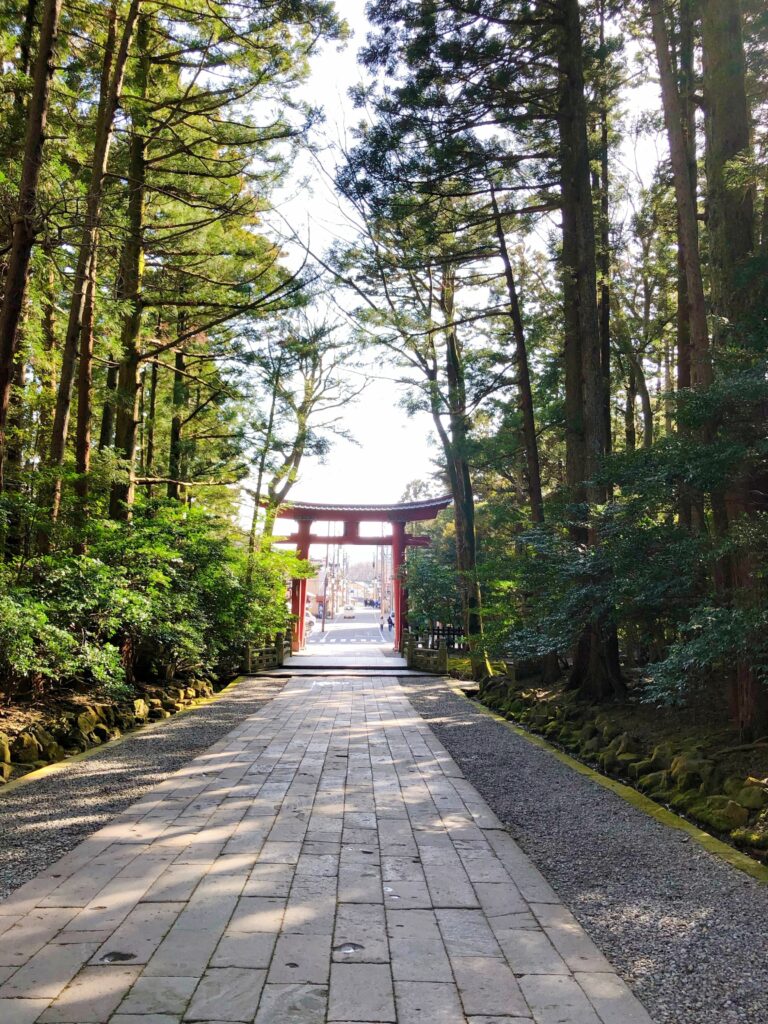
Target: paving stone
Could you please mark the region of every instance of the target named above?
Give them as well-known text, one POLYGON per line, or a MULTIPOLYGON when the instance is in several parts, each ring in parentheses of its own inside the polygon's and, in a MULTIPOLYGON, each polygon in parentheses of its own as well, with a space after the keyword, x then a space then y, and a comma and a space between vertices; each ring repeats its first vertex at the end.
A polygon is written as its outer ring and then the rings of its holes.
POLYGON ((51 1000, 38 998, 8 999, 0 997, 0 1021, 4 1024, 33 1024, 49 1004, 51 1000))
POLYGON ((395 909, 431 909, 433 905, 431 897, 425 881, 421 880, 412 880, 410 881, 391 881, 383 883, 384 902, 386 906, 395 909))
POLYGON ((387 911, 387 925, 393 977, 397 980, 410 981, 451 982, 453 978, 449 961, 434 912, 425 910, 408 910, 404 911, 387 911))
POLYGON ((209 928, 190 929, 182 927, 177 921, 147 963, 144 973, 147 976, 185 978, 195 976, 199 978, 213 955, 225 926, 219 922, 209 928))
POLYGON ((41 1024, 103 1024, 107 1022, 139 975, 141 967, 87 967, 79 973, 40 1017, 41 1024))
POLYGON ((209 865, 204 863, 183 863, 169 865, 160 876, 143 895, 142 901, 172 902, 185 901, 189 899, 208 869, 209 865))
POLYGON ((437 909, 436 916, 442 937, 450 957, 476 957, 480 956, 493 957, 502 957, 502 952, 484 914, 478 910, 437 909))
POLYGON ((120 1013, 137 1015, 162 1014, 181 1016, 185 1009, 199 981, 199 976, 195 977, 190 976, 158 977, 148 976, 146 973, 139 977, 119 1007, 120 1013))
POLYGON ((110 1021, 110 1024, 180 1024, 181 1017, 177 1015, 157 1014, 124 1014, 120 1013, 113 1016, 110 1021))
POLYGON ((396 1022, 394 996, 389 966, 376 964, 356 964, 332 963, 328 1014, 329 1019, 339 1021, 344 1020, 390 1022, 396 1022))
MULTIPOLYGON (((119 927, 110 935, 106 937, 104 942, 91 959, 95 965, 112 962, 107 958, 111 954, 118 953, 132 964, 146 964, 153 954, 183 909, 183 903, 154 903, 152 904, 140 904, 133 909, 119 927)), ((61 934, 56 940, 61 941, 61 934)))
POLYGON ((322 984, 327 983, 331 956, 331 934, 326 936, 295 934, 285 934, 278 938, 269 974, 269 982, 274 983, 303 983, 322 984))
POLYGON ((328 988, 324 985, 290 984, 273 984, 268 982, 264 988, 255 1020, 255 1024, 325 1024, 328 995, 328 988))
POLYGON ((226 932, 221 938, 210 961, 211 967, 262 968, 266 969, 270 964, 277 937, 276 933, 236 933, 226 932))
POLYGON ((231 968, 212 968, 205 972, 184 1015, 184 1020, 195 1021, 211 1021, 215 1018, 222 1021, 248 1022, 253 1020, 266 976, 266 970, 231 968))
POLYGON ((334 961, 358 963, 389 963, 389 953, 384 908, 378 904, 341 904, 338 909, 333 940, 332 957, 334 961))
POLYGON ((653 1024, 650 1017, 625 984, 615 973, 593 972, 591 973, 575 973, 575 978, 596 1010, 603 1024, 653 1024))
POLYGON ((76 943, 65 945, 50 945, 43 948, 22 967, 13 974, 0 988, 0 999, 29 998, 29 997, 55 999, 96 950, 98 945, 90 943, 76 943))
POLYGON ((407 701, 393 677, 333 678, 295 678, 274 700, 43 874, 0 906, 0 1024, 163 1024, 226 1024, 395 1024, 426 1024, 575 1024, 650 1024, 649 1018, 528 858, 499 823, 407 701), (104 963, 110 954, 132 957, 129 963, 104 963))
POLYGON ((362 865, 353 864, 342 866, 339 873, 338 890, 338 902, 367 903, 383 902, 382 884, 380 870, 376 865, 362 865))
POLYGON ((610 965, 604 956, 587 935, 570 912, 561 905, 543 904, 531 904, 531 909, 544 928, 547 935, 571 971, 598 972, 611 972, 610 965))
POLYGON ((520 978, 520 986, 537 1024, 601 1024, 596 1012, 577 982, 571 976, 537 974, 520 978))
POLYGON ((531 1016, 521 1017, 516 1017, 492 1015, 472 1015, 467 1017, 467 1024, 531 1024, 531 1016))
POLYGON ((425 863, 424 870, 430 895, 434 906, 444 908, 476 908, 480 906, 472 886, 463 870, 457 871, 443 865, 425 863))
POLYGON ((505 957, 516 975, 528 974, 565 975, 569 973, 567 966, 544 933, 534 929, 518 929, 496 928, 496 921, 504 919, 491 919, 491 924, 505 957))
POLYGON ((500 917, 510 914, 523 913, 528 910, 528 905, 510 879, 502 883, 474 882, 474 888, 483 911, 487 917, 500 917))
POLYGON ((242 892, 242 896, 261 896, 277 898, 287 898, 294 875, 292 865, 256 862, 246 882, 242 892))
POLYGON ((75 917, 77 910, 70 908, 33 909, 6 931, 0 944, 0 966, 19 966, 23 964, 65 927, 75 917))
POLYGON ((512 1015, 521 1016, 529 1010, 510 968, 501 960, 490 957, 459 957, 450 959, 464 1009, 467 1014, 504 1015, 512 1015))
POLYGON ((259 897, 241 897, 229 923, 229 929, 233 931, 248 932, 270 932, 277 933, 280 929, 283 918, 285 906, 285 901, 277 898, 259 897))
POLYGON ((403 1022, 418 1022, 418 1024, 465 1024, 465 1018, 457 990, 453 984, 443 984, 395 981, 395 991, 398 1019, 403 1022))

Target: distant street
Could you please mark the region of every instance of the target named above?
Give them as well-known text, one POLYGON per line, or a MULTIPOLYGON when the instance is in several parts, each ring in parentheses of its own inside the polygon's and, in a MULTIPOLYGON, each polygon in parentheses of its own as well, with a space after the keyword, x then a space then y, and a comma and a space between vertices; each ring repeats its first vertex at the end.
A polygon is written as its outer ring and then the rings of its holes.
POLYGON ((361 605, 355 605, 353 618, 343 618, 344 611, 340 610, 335 619, 326 621, 325 633, 321 632, 321 619, 318 620, 307 639, 307 652, 320 653, 322 647, 346 645, 352 645, 360 647, 371 647, 375 646, 391 648, 394 642, 394 630, 390 632, 385 624, 382 631, 379 626, 380 614, 378 609, 365 608, 361 605))

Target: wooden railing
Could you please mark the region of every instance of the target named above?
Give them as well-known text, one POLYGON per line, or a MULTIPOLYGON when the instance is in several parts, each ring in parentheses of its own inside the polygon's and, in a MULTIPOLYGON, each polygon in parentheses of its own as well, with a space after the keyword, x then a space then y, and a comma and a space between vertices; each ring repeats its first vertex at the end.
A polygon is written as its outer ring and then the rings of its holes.
POLYGON ((289 634, 278 633, 272 638, 267 638, 262 646, 254 646, 249 644, 245 646, 242 670, 244 674, 253 674, 267 669, 281 667, 286 657, 291 655, 291 639, 289 634))

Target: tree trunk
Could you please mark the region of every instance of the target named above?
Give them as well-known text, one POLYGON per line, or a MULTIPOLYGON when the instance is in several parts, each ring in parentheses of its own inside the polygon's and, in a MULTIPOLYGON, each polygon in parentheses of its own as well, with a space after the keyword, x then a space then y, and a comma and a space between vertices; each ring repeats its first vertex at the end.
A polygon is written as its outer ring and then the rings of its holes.
MULTIPOLYGON (((566 437, 573 450, 567 453, 568 481, 577 499, 584 497, 591 505, 605 501, 605 488, 596 481, 596 474, 607 451, 604 381, 597 299, 596 248, 591 189, 579 0, 559 0, 558 9, 561 18, 558 57, 560 84, 558 119, 560 142, 566 343, 566 418, 573 417, 581 430, 566 427, 566 437)), ((615 628, 600 616, 589 622, 578 644, 569 685, 592 699, 602 699, 625 692, 619 665, 615 628)), ((599 541, 594 526, 587 529, 586 541, 594 547, 599 541)), ((584 540, 583 529, 575 530, 576 540, 584 540)))
POLYGON ((518 402, 522 423, 522 430, 525 449, 531 517, 534 523, 542 523, 544 519, 540 466, 528 356, 523 322, 513 270, 494 187, 491 182, 490 192, 497 238, 504 269, 509 301, 509 309, 516 349, 517 383, 518 402))
POLYGON ((13 220, 13 233, 5 277, 3 301, 0 311, 0 492, 3 488, 3 472, 6 428, 11 392, 14 361, 18 347, 19 327, 23 309, 31 254, 34 242, 39 180, 47 120, 51 82, 54 70, 54 50, 56 45, 62 0, 46 0, 42 18, 37 56, 35 63, 32 95, 28 107, 23 161, 18 204, 13 220))
POLYGON ((470 469, 467 454, 469 427, 466 405, 464 373, 457 331, 454 322, 454 285, 453 268, 445 267, 441 282, 440 305, 445 321, 444 329, 450 439, 447 445, 445 431, 440 421, 440 433, 446 455, 454 502, 457 561, 462 590, 462 599, 473 680, 481 680, 490 676, 492 672, 484 646, 481 591, 477 575, 477 555, 474 496, 470 469))
POLYGON ((684 125, 684 114, 671 62, 666 21, 661 0, 649 0, 652 32, 659 70, 664 116, 669 145, 679 226, 680 251, 685 276, 691 356, 691 386, 706 387, 711 383, 712 375, 705 299, 698 244, 696 197, 691 181, 690 144, 684 125))
MULTIPOLYGON (((739 327, 749 314, 753 298, 743 278, 745 265, 757 246, 753 188, 729 182, 729 170, 740 157, 751 158, 750 132, 751 120, 747 91, 740 2, 704 0, 702 7, 703 82, 706 117, 706 160, 708 209, 709 268, 713 309, 716 315, 715 343, 741 344, 739 327)), ((738 728, 745 739, 761 735, 768 729, 768 698, 754 668, 751 652, 740 653, 731 674, 731 704, 738 728)), ((736 607, 751 609, 765 603, 755 554, 743 537, 733 542, 724 572, 726 587, 730 586, 729 598, 736 607)), ((735 466, 723 502, 721 534, 731 524, 765 511, 768 506, 764 479, 755 479, 753 468, 735 466)), ((755 437, 763 437, 765 409, 747 405, 741 428, 755 437)))
MULTIPOLYGON (((173 392, 173 414, 171 423, 169 457, 169 482, 167 486, 167 498, 178 501, 180 497, 180 482, 182 470, 182 426, 188 398, 188 388, 185 373, 185 353, 181 348, 175 352, 174 367, 173 392)), ((179 319, 179 335, 184 333, 183 314, 179 319)))
POLYGON ((598 319, 600 335, 600 354, 603 400, 605 451, 611 452, 611 343, 610 320, 610 290, 611 268, 609 194, 609 121, 607 79, 607 60, 605 30, 605 0, 599 0, 599 45, 601 65, 601 77, 599 91, 600 150, 599 193, 599 239, 597 269, 598 281, 598 319))
MULTIPOLYGON (((135 496, 135 460, 139 419, 140 364, 141 356, 139 349, 143 308, 142 291, 144 268, 144 235, 146 168, 146 141, 143 125, 143 117, 140 112, 134 118, 129 145, 128 172, 128 231, 121 256, 121 296, 128 304, 121 331, 121 355, 118 373, 115 430, 115 449, 125 463, 126 475, 113 481, 110 497, 110 518, 128 521, 135 496)), ((149 33, 149 16, 143 13, 138 19, 136 44, 139 57, 134 89, 140 101, 146 99, 149 77, 148 39, 149 33)))
POLYGON ((65 454, 76 362, 86 303, 89 279, 92 274, 102 206, 103 191, 112 139, 115 116, 119 104, 128 55, 141 0, 132 0, 124 24, 119 46, 115 55, 117 11, 115 4, 111 9, 109 35, 105 52, 90 179, 86 201, 85 218, 80 239, 67 327, 63 345, 62 362, 49 458, 49 463, 54 471, 51 499, 51 514, 54 521, 58 518, 61 496, 61 481, 60 470, 65 454))
POLYGON ((631 362, 628 361, 627 374, 625 416, 625 446, 627 451, 632 452, 636 450, 636 412, 635 407, 637 394, 637 390, 634 372, 631 362))
POLYGON ((715 342, 720 341, 725 332, 745 314, 749 305, 749 292, 743 278, 744 265, 755 250, 754 190, 751 186, 728 183, 728 172, 739 158, 751 159, 752 152, 750 143, 751 121, 746 86, 746 75, 740 0, 702 0, 702 19, 703 84, 706 132, 707 217, 712 308, 716 315, 715 342))
POLYGON ((258 463, 257 478, 254 499, 254 506, 248 543, 248 556, 246 572, 246 586, 250 590, 253 580, 261 496, 266 468, 266 461, 271 448, 277 405, 278 391, 281 381, 283 354, 281 350, 273 373, 270 406, 264 440, 258 463))
POLYGON ((94 252, 92 271, 89 275, 81 335, 78 374, 78 397, 75 450, 77 479, 74 485, 79 507, 77 519, 79 534, 74 544, 75 554, 85 554, 87 547, 87 534, 89 511, 88 507, 92 410, 93 400, 92 387, 94 335, 95 296, 95 281, 96 273, 94 252))
POLYGON ((100 452, 114 443, 115 395, 117 387, 118 364, 111 352, 108 358, 109 362, 106 377, 106 393, 102 413, 98 447, 100 452))
MULTIPOLYGON (((158 364, 156 359, 151 362, 148 413, 146 424, 146 445, 144 463, 144 475, 152 477, 154 469, 156 404, 158 372, 158 364)), ((151 499, 153 492, 153 487, 152 483, 146 483, 147 495, 151 499)))

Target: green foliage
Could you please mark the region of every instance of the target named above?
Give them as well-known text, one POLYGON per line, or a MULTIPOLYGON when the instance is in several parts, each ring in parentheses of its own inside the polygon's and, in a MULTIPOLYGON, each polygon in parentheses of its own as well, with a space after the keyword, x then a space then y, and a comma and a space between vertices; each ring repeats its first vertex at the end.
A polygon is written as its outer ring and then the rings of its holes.
POLYGON ((285 576, 294 569, 295 556, 273 552, 257 553, 250 590, 244 584, 246 556, 229 523, 202 510, 185 508, 174 502, 150 502, 139 507, 131 523, 101 522, 88 556, 57 554, 32 559, 14 570, 3 566, 4 597, 0 603, 0 682, 5 690, 27 686, 42 691, 54 684, 78 682, 117 696, 133 679, 162 680, 178 675, 206 673, 229 674, 237 669, 245 642, 254 642, 289 626, 285 594, 285 576))

